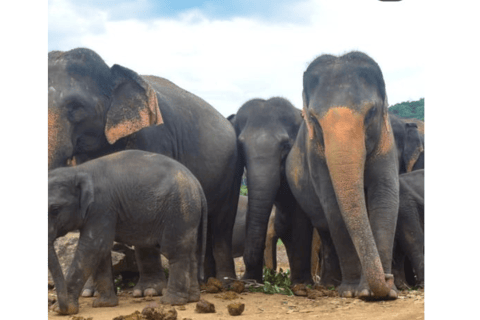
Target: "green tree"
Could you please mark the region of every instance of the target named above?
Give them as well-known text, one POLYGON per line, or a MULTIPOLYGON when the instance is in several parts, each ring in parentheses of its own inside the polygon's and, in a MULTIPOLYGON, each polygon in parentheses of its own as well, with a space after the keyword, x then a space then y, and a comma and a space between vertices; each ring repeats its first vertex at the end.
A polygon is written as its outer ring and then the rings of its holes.
POLYGON ((389 112, 403 118, 416 118, 420 120, 424 121, 424 97, 416 101, 409 101, 398 103, 390 107, 389 108, 389 112))

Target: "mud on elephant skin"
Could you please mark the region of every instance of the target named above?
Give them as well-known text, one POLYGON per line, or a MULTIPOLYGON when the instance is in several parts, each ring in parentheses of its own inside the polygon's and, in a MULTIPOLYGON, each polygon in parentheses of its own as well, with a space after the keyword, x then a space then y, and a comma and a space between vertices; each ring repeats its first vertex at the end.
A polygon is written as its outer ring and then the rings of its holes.
MULTIPOLYGON (((205 101, 165 79, 154 76, 142 76, 131 70, 119 65, 108 66, 96 52, 85 48, 78 48, 66 52, 50 51, 48 56, 48 170, 72 164, 77 164, 125 149, 137 149, 162 154, 177 160, 188 168, 201 183, 208 203, 209 219, 205 273, 206 277, 215 276, 219 279, 236 276, 231 251, 231 242, 242 171, 239 167, 235 131, 227 120, 216 110, 205 101)), ((158 249, 135 250, 140 271, 140 279, 133 291, 135 295, 140 296, 150 289, 163 269, 158 260, 148 258, 159 254, 158 249)))
MULTIPOLYGON (((248 189, 248 209, 246 225, 245 246, 243 257, 246 269, 243 279, 252 279, 261 282, 267 227, 270 214, 274 204, 278 213, 284 216, 290 222, 284 225, 287 229, 283 234, 291 269, 291 283, 311 282, 310 272, 308 266, 310 262, 309 253, 303 243, 311 242, 311 235, 303 229, 297 227, 296 217, 301 217, 302 213, 294 198, 288 185, 285 174, 285 160, 296 138, 298 130, 302 121, 301 111, 297 109, 286 99, 275 97, 267 100, 259 99, 253 99, 248 101, 240 107, 237 113, 228 117, 236 132, 240 156, 247 173, 248 189)), ((308 221, 304 213, 304 220, 308 221)))
POLYGON ((322 252, 329 248, 329 253, 337 255, 343 283, 337 288, 341 296, 382 299, 395 299, 397 295, 391 272, 392 254, 399 199, 398 164, 396 147, 389 119, 387 97, 382 72, 375 61, 362 52, 351 52, 341 56, 323 55, 315 59, 308 67, 303 76, 303 94, 305 121, 300 128, 296 141, 287 158, 286 167, 288 182, 297 200, 321 236, 322 242, 322 252), (330 236, 333 243, 328 242, 330 236))
POLYGON ((424 170, 422 169, 400 175, 400 201, 397 225, 395 239, 395 243, 392 268, 394 273, 396 286, 400 289, 405 289, 411 286, 424 287, 424 222, 424 170), (414 277, 407 277, 406 274, 413 274, 406 268, 412 268, 414 277), (409 263, 406 263, 407 258, 409 263))
POLYGON ((73 314, 78 312, 78 296, 89 276, 93 276, 99 296, 93 303, 94 307, 116 306, 119 303, 114 291, 112 272, 111 251, 114 240, 141 248, 157 247, 169 259, 170 275, 167 284, 164 274, 162 280, 155 284, 158 291, 164 290, 160 302, 170 304, 183 304, 200 299, 200 291, 198 280, 202 275, 206 243, 207 221, 207 204, 200 183, 187 168, 174 160, 165 156, 137 150, 129 150, 102 157, 72 168, 58 168, 49 172, 48 227, 49 267, 57 287, 58 301, 58 312, 62 314, 73 314), (74 258, 65 280, 62 273, 54 266, 59 263, 53 247, 54 240, 73 230, 80 230, 80 238, 74 258))

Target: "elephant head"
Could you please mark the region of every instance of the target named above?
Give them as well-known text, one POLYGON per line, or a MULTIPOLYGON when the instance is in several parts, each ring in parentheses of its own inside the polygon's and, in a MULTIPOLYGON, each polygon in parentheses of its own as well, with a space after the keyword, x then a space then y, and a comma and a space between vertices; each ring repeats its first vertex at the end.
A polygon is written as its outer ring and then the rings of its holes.
POLYGON ((48 56, 48 168, 53 169, 58 167, 65 166, 73 161, 82 162, 112 152, 113 144, 120 139, 151 125, 164 123, 159 109, 156 94, 152 87, 140 76, 131 70, 118 65, 109 68, 101 58, 93 50, 78 48, 67 52, 51 51, 48 56))
POLYGON ((92 178, 88 174, 72 172, 70 168, 59 168, 49 172, 48 215, 48 268, 52 275, 56 288, 58 300, 59 313, 64 314, 69 314, 77 312, 70 309, 73 307, 68 302, 68 295, 66 282, 54 248, 54 241, 59 237, 64 235, 70 231, 79 229, 86 215, 88 207, 94 200, 94 194, 92 178))
POLYGON ((395 115, 390 114, 391 123, 395 139, 399 161, 399 173, 405 173, 420 169, 424 169, 424 148, 425 144, 424 139, 424 122, 416 119, 409 119, 401 118, 395 115))
POLYGON ((375 296, 384 297, 390 293, 393 282, 385 275, 370 225, 367 210, 364 185, 366 167, 372 159, 384 157, 392 158, 393 173, 398 171, 397 167, 394 140, 387 111, 388 105, 383 75, 378 65, 368 56, 359 52, 351 52, 342 56, 323 55, 315 59, 304 72, 303 85, 304 114, 307 130, 307 160, 314 187, 319 198, 322 198, 320 181, 329 177, 318 177, 318 163, 323 163, 327 168, 341 214, 354 245, 361 263, 364 276, 370 288, 375 296))
POLYGON ((295 140, 302 120, 301 111, 297 109, 286 99, 276 97, 268 100, 254 99, 247 102, 238 110, 237 114, 228 118, 236 130, 240 152, 247 173, 248 189, 248 204, 245 249, 243 256, 247 269, 245 278, 262 280, 262 265, 268 221, 276 196, 281 184, 285 179, 285 160, 295 140))

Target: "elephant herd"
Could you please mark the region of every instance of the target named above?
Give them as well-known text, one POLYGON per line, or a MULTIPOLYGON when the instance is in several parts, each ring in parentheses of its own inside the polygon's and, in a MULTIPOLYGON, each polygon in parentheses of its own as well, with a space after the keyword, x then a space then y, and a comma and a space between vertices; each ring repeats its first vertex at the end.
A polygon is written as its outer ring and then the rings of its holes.
POLYGON ((424 285, 423 237, 424 161, 424 123, 413 119, 403 119, 388 113, 388 103, 382 72, 374 60, 360 52, 351 52, 341 56, 321 55, 309 65, 303 76, 303 110, 296 109, 286 98, 252 99, 227 119, 205 101, 165 79, 154 76, 144 76, 119 65, 108 67, 99 55, 90 49, 78 48, 67 52, 53 51, 48 53, 48 111, 49 229, 48 234, 49 268, 55 283, 58 298, 57 313, 68 314, 78 313, 78 297, 88 280, 98 294, 93 306, 113 306, 118 304, 112 283, 110 251, 115 240, 134 246, 140 277, 133 291, 133 296, 160 295, 163 303, 182 304, 200 299, 199 282, 214 276, 228 285, 228 278, 236 278, 233 256, 243 255, 246 268, 243 278, 262 281, 263 258, 270 215, 275 204, 274 232, 286 245, 293 283, 311 283, 312 236, 315 229, 320 237, 321 284, 336 287, 341 296, 371 299, 396 299, 398 288, 411 284, 424 285), (53 245, 55 239, 73 230, 80 230, 79 242, 72 264, 64 278, 53 245), (241 179, 246 168, 249 200, 239 198, 241 179), (165 279, 159 253, 169 258, 170 278, 165 279), (236 222, 237 206, 242 214, 236 222))

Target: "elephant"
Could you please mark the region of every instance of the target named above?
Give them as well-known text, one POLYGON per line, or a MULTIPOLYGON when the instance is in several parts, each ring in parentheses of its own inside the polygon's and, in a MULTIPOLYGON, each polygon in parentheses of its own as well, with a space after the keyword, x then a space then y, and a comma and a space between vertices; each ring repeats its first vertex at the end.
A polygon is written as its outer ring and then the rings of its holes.
MULTIPOLYGON (((268 268, 277 271, 277 243, 279 238, 279 230, 285 229, 284 226, 278 225, 282 221, 277 221, 276 216, 276 212, 275 207, 270 216, 267 229, 267 233, 265 246, 266 246, 264 255, 265 265, 268 268)), ((313 229, 312 241, 311 260, 310 268, 312 279, 321 273, 319 273, 321 253, 320 249, 321 247, 321 240, 319 235, 316 229, 313 229)))
POLYGON ((136 150, 126 150, 92 160, 78 166, 57 168, 48 172, 48 236, 49 268, 57 288, 58 302, 58 312, 62 314, 74 314, 79 312, 78 298, 83 287, 89 276, 93 275, 99 295, 93 302, 93 307, 108 307, 118 305, 118 298, 114 291, 112 271, 111 252, 114 240, 137 247, 156 247, 169 259, 170 269, 169 279, 160 301, 165 304, 182 304, 200 300, 200 288, 197 279, 202 277, 206 243, 208 213, 207 202, 200 184, 195 177, 187 168, 171 158, 159 154, 136 150), (73 230, 80 230, 80 237, 74 257, 65 281, 53 244, 56 239, 73 230))
MULTIPOLYGON (((119 65, 108 66, 96 52, 85 48, 78 48, 66 52, 52 51, 48 53, 48 169, 78 164, 122 150, 135 149, 157 153, 173 158, 188 168, 200 182, 206 197, 209 211, 206 255, 205 260, 205 277, 215 276, 222 281, 227 277, 235 277, 234 263, 231 251, 231 241, 239 193, 242 170, 240 170, 235 132, 231 125, 221 114, 205 101, 166 79, 154 76, 142 76, 131 70, 119 65)), ((162 285, 159 276, 163 270, 158 249, 137 247, 135 251, 140 271, 139 281, 134 288, 134 296, 157 295, 162 285)))
POLYGON ((417 119, 408 119, 402 118, 390 113, 389 116, 396 144, 399 164, 399 172, 400 174, 409 172, 420 169, 424 169, 424 148, 425 144, 424 137, 424 122, 417 119))
POLYGON ((314 229, 309 225, 309 220, 297 204, 290 190, 285 175, 285 160, 296 138, 302 119, 301 110, 295 108, 288 100, 278 97, 274 97, 267 100, 261 99, 252 99, 243 104, 235 114, 228 117, 234 128, 237 136, 239 152, 243 165, 246 169, 248 185, 248 209, 246 221, 245 250, 243 254, 246 269, 243 279, 252 279, 262 283, 262 271, 268 220, 274 204, 279 217, 285 221, 283 225, 285 230, 281 232, 282 240, 285 244, 291 268, 291 283, 308 283, 312 282, 308 265, 310 261, 310 252, 305 251, 304 243, 311 242, 312 233, 306 232, 306 228, 314 229), (304 224, 296 223, 297 219, 292 216, 303 218, 304 224))
POLYGON ((424 287, 424 168, 407 173, 401 174, 399 178, 400 186, 400 200, 397 224, 392 268, 397 288, 402 289, 406 289, 409 285, 413 286, 424 287), (403 262, 407 257, 417 279, 411 279, 405 275, 408 271, 403 262))
MULTIPOLYGON (((295 142, 286 160, 286 174, 292 193, 319 233, 322 243, 322 271, 341 272, 341 282, 337 289, 342 297, 358 297, 364 299, 396 299, 398 295, 391 272, 394 237, 399 205, 399 175, 397 150, 389 118, 387 96, 382 72, 377 63, 365 53, 354 51, 340 56, 325 54, 318 57, 309 65, 303 75, 303 103, 305 121, 301 125, 295 142)), ((326 274, 321 281, 335 278, 333 274, 326 274)))

